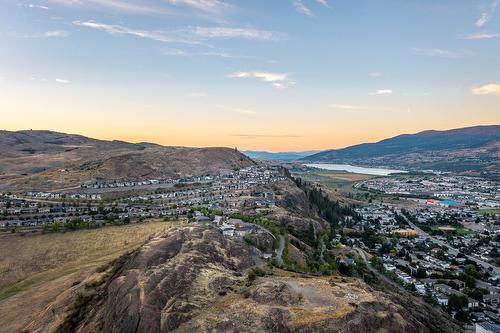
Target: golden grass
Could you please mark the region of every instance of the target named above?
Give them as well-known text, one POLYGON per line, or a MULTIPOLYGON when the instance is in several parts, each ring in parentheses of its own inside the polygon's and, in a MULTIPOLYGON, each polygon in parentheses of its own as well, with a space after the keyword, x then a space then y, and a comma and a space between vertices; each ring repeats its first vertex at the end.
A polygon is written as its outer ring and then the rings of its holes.
POLYGON ((149 237, 170 227, 173 223, 156 221, 146 223, 125 225, 127 226, 113 226, 96 229, 53 234, 41 234, 22 236, 8 234, 0 236, 0 296, 1 300, 32 287, 84 269, 94 269, 101 265, 114 259, 126 252, 133 250, 145 242, 149 237))
POLYGON ((346 181, 355 182, 361 181, 373 178, 375 177, 371 175, 361 174, 342 172, 323 172, 318 175, 325 177, 331 178, 335 180, 342 180, 346 181))

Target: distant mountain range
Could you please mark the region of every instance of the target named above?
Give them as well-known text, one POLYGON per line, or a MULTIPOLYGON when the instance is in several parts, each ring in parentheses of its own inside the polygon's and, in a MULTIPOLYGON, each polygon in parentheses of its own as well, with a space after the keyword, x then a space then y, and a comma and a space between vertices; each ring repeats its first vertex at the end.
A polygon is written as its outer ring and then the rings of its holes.
POLYGON ((411 169, 428 169, 465 172, 473 174, 483 173, 494 174, 500 174, 500 125, 492 125, 490 126, 479 126, 441 131, 430 130, 414 134, 406 134, 387 139, 374 143, 368 143, 356 145, 341 149, 328 150, 302 158, 300 162, 345 163, 368 165, 405 167, 411 169))
POLYGON ((108 141, 89 138, 84 136, 47 131, 33 131, 0 131, 0 191, 13 190, 50 190, 76 186, 88 181, 105 180, 143 180, 184 176, 193 176, 210 174, 225 169, 235 169, 255 164, 252 160, 235 149, 227 148, 201 148, 171 147, 148 143, 131 143, 120 141, 108 141))
POLYGON ((249 150, 247 151, 242 151, 245 155, 253 159, 266 159, 270 160, 291 161, 298 160, 305 157, 315 154, 319 152, 318 150, 314 151, 292 152, 277 152, 257 151, 253 151, 249 150))

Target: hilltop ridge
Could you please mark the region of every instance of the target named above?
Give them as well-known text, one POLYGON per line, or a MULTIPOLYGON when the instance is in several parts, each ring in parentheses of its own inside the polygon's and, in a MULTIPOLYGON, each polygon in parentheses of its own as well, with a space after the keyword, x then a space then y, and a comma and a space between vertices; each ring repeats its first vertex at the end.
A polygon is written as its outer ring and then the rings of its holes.
POLYGON ((164 146, 152 143, 130 143, 122 141, 108 141, 89 138, 85 136, 48 131, 34 131, 0 131, 0 149, 2 153, 0 160, 0 190, 47 190, 75 186, 91 181, 101 180, 141 180, 182 176, 198 176, 218 172, 222 169, 237 169, 255 164, 252 160, 234 149, 218 147, 208 148, 196 148, 164 146))
POLYGON ((406 167, 413 169, 433 169, 440 170, 478 173, 483 172, 499 174, 500 148, 500 125, 491 125, 489 126, 478 126, 441 131, 429 130, 413 134, 403 134, 374 143, 364 143, 340 149, 329 150, 305 157, 300 161, 307 162, 321 162, 350 163, 406 167))

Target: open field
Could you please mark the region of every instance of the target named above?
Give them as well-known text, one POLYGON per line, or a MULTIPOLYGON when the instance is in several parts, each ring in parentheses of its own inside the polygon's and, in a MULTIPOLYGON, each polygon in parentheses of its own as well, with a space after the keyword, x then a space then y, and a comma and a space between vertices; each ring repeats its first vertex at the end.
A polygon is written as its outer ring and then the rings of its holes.
POLYGON ((484 215, 493 215, 497 214, 500 215, 500 208, 483 208, 479 209, 479 212, 484 215))
MULTIPOLYGON (((336 200, 344 204, 358 204, 361 202, 370 203, 374 202, 383 203, 391 203, 407 209, 416 207, 418 204, 412 201, 402 200, 396 195, 387 194, 355 188, 354 185, 365 180, 381 177, 381 176, 354 173, 339 171, 309 170, 305 172, 294 172, 293 176, 312 183, 321 184, 323 189, 329 196, 332 200, 336 200)), ((409 179, 407 175, 393 175, 389 176, 382 176, 386 178, 398 178, 409 179)))
POLYGON ((368 200, 366 192, 354 188, 353 185, 358 182, 377 177, 377 176, 338 171, 313 170, 311 171, 294 173, 294 177, 298 177, 308 182, 322 184, 326 189, 330 190, 329 196, 333 199, 343 201, 348 198, 358 200, 368 200))
POLYGON ((119 256, 125 252, 135 249, 152 235, 167 228, 170 224, 166 222, 156 222, 128 225, 124 226, 112 226, 98 229, 84 230, 63 233, 27 235, 22 237, 14 234, 5 234, 0 236, 0 282, 0 300, 38 284, 86 268, 96 267, 119 256))
POLYGON ((347 172, 336 171, 314 170, 315 171, 300 172, 295 174, 296 177, 299 177, 306 181, 311 182, 317 182, 322 184, 334 190, 347 191, 353 190, 352 185, 357 182, 373 178, 376 176, 360 174, 351 173, 347 172))
POLYGON ((466 222, 462 221, 461 223, 466 229, 471 230, 477 232, 483 232, 485 229, 485 225, 482 223, 466 222))
MULTIPOLYGON (((8 234, 0 235, 0 300, 0 322, 5 323, 0 332, 21 332, 37 316, 43 316, 55 322, 62 317, 63 305, 73 299, 82 282, 96 272, 97 268, 142 245, 146 240, 178 223, 174 222, 152 221, 146 223, 107 227, 95 229, 53 234, 39 234, 21 236, 14 234, 8 234), (60 304, 59 308, 54 308, 54 304, 60 304)), ((28 330, 38 331, 34 326, 28 330)))
POLYGON ((352 182, 362 181, 367 179, 374 178, 374 176, 370 175, 352 173, 346 172, 342 172, 334 171, 332 172, 322 172, 318 174, 321 176, 328 177, 333 179, 334 180, 341 180, 352 182))
POLYGON ((459 235, 465 235, 470 233, 470 229, 469 231, 466 227, 457 227, 459 228, 448 226, 440 226, 436 225, 429 228, 434 232, 439 231, 446 233, 448 232, 452 234, 455 233, 459 235))

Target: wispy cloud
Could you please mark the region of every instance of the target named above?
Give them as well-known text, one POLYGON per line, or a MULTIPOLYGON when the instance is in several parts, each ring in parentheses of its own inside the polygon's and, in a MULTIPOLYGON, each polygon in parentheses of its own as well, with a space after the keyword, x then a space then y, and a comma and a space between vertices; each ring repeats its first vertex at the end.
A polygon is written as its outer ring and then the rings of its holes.
POLYGON ((171 11, 163 7, 143 3, 139 4, 135 1, 125 0, 49 0, 50 2, 66 6, 78 7, 91 8, 105 8, 116 11, 136 13, 139 14, 161 14, 170 13, 171 11))
POLYGON ((66 79, 61 78, 57 78, 49 80, 45 78, 41 77, 34 77, 34 76, 29 78, 29 81, 38 82, 48 82, 50 81, 55 82, 61 84, 70 84, 70 81, 66 79))
POLYGON ((23 34, 16 34, 18 33, 13 34, 14 36, 22 38, 31 38, 35 39, 42 38, 61 38, 69 36, 71 34, 67 31, 63 30, 54 30, 52 31, 48 31, 39 33, 23 34))
POLYGON ((224 1, 220 0, 144 0, 140 1, 134 0, 46 0, 60 5, 92 9, 105 10, 123 12, 127 12, 137 14, 145 14, 149 15, 158 14, 167 14, 178 15, 182 9, 191 9, 209 19, 213 19, 217 16, 224 14, 225 11, 235 7, 235 6, 224 1))
POLYGON ((212 51, 208 52, 202 52, 198 55, 211 57, 228 58, 247 58, 245 59, 254 58, 250 56, 239 55, 235 55, 227 52, 219 51, 212 51))
POLYGON ((53 31, 48 31, 43 34, 43 37, 47 38, 56 37, 66 37, 70 35, 71 34, 67 31, 61 30, 55 30, 53 31))
POLYGON ((230 78, 253 78, 258 79, 261 81, 271 83, 275 88, 280 89, 284 89, 294 85, 296 83, 290 77, 290 75, 286 73, 267 72, 255 71, 244 71, 232 73, 227 76, 230 78))
POLYGON ((74 21, 73 24, 78 26, 90 28, 100 30, 108 33, 114 35, 129 35, 141 38, 149 39, 161 42, 182 42, 184 41, 177 38, 173 38, 169 36, 162 32, 156 31, 152 31, 144 30, 129 28, 124 26, 118 25, 112 25, 98 22, 90 20, 92 21, 74 21))
POLYGON ((500 2, 500 0, 494 0, 488 5, 482 8, 481 12, 480 17, 476 20, 475 25, 480 28, 487 24, 493 16, 494 13, 497 7, 500 2))
POLYGON ((70 82, 69 80, 58 78, 57 78, 54 80, 58 83, 63 84, 69 84, 70 82))
POLYGON ((184 57, 188 57, 192 55, 192 54, 188 52, 181 49, 171 49, 162 51, 163 56, 164 55, 171 56, 184 57))
POLYGON ((373 105, 367 106, 352 104, 332 104, 327 107, 337 110, 348 112, 364 112, 362 113, 369 112, 389 112, 393 113, 410 112, 408 107, 407 109, 384 106, 379 106, 373 105))
POLYGON ((471 33, 473 34, 468 34, 460 37, 461 39, 474 40, 492 39, 500 37, 500 33, 471 33))
POLYGON ((41 82, 47 82, 48 80, 44 78, 34 77, 30 77, 29 79, 30 81, 41 82))
POLYGON ((495 95, 500 96, 500 84, 492 83, 490 84, 483 85, 481 86, 473 87, 471 90, 473 94, 478 95, 495 95))
POLYGON ((370 71, 369 76, 374 77, 381 77, 382 75, 382 73, 380 72, 371 72, 370 71))
POLYGON ((278 40, 282 39, 286 37, 286 33, 246 28, 215 27, 195 27, 191 29, 191 30, 194 35, 204 38, 208 38, 212 39, 217 38, 224 39, 243 38, 241 39, 261 40, 265 41, 268 40, 278 40))
POLYGON ((313 14, 311 10, 306 6, 302 0, 294 0, 293 2, 293 6, 294 6, 297 12, 308 16, 313 16, 313 14))
POLYGON ((225 51, 216 51, 196 52, 188 51, 181 49, 169 49, 162 51, 162 54, 167 56, 186 57, 196 57, 200 56, 211 57, 216 57, 229 59, 230 58, 244 58, 248 59, 253 57, 248 56, 238 55, 232 54, 225 51))
MULTIPOLYGON (((304 15, 311 17, 315 15, 306 3, 307 0, 292 0, 292 4, 297 12, 304 15)), ((325 7, 328 7, 328 3, 327 0, 315 0, 316 3, 320 4, 325 7)))
POLYGON ((413 50, 414 54, 419 55, 431 57, 443 58, 454 59, 462 58, 470 54, 466 52, 459 52, 442 49, 436 48, 426 49, 414 48, 413 50))
POLYGON ((389 89, 379 89, 374 92, 370 92, 369 95, 373 96, 382 95, 389 95, 393 94, 393 90, 389 89))
POLYGON ((229 106, 223 105, 217 105, 216 107, 224 111, 233 112, 231 113, 236 113, 244 115, 253 115, 258 114, 258 112, 251 109, 246 108, 229 106))
MULTIPOLYGON (((78 26, 100 30, 113 35, 128 35, 168 43, 179 43, 198 44, 204 40, 215 39, 245 39, 262 41, 275 40, 281 39, 286 34, 275 32, 262 30, 224 27, 196 27, 184 28, 170 31, 154 30, 145 30, 132 28, 121 25, 117 25, 102 23, 91 20, 89 21, 74 21, 73 24, 78 26)), ((181 54, 173 54, 176 55, 183 55, 181 54)))
POLYGON ((33 4, 18 4, 19 7, 29 8, 32 9, 36 9, 49 10, 49 7, 43 5, 33 4))
POLYGON ((166 2, 175 5, 190 7, 204 12, 211 13, 219 13, 224 10, 232 6, 222 1, 216 0, 166 0, 166 2))
POLYGON ((485 12, 483 12, 480 17, 475 23, 476 26, 479 27, 483 27, 484 23, 485 25, 489 19, 489 14, 485 12))

